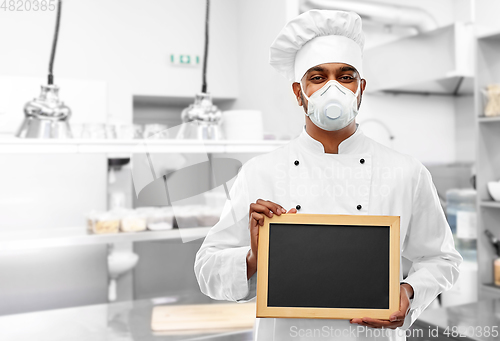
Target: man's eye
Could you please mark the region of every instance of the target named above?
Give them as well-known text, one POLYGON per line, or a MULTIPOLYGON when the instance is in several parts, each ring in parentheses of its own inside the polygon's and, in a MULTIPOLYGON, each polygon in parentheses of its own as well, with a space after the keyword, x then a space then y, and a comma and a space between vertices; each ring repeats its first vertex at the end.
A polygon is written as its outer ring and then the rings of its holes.
POLYGON ((352 80, 355 78, 351 76, 343 76, 339 78, 342 80, 352 80))
POLYGON ((318 81, 322 79, 322 77, 320 76, 315 76, 311 78, 311 80, 318 81))

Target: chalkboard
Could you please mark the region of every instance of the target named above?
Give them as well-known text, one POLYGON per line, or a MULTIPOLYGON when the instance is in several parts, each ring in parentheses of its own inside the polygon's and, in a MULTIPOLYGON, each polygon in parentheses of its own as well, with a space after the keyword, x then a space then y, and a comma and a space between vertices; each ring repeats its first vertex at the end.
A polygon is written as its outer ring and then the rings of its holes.
POLYGON ((257 307, 257 317, 342 318, 367 317, 388 319, 391 314, 399 309, 399 217, 393 216, 287 214, 266 219, 259 232, 257 307))

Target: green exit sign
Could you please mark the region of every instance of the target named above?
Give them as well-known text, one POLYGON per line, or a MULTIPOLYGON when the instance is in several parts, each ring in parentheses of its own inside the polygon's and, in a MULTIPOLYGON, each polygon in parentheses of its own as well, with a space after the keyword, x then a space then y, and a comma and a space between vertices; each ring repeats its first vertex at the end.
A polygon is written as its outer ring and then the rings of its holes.
POLYGON ((189 65, 196 66, 200 65, 201 60, 199 56, 198 55, 186 54, 171 54, 170 56, 170 60, 171 64, 178 65, 189 65))

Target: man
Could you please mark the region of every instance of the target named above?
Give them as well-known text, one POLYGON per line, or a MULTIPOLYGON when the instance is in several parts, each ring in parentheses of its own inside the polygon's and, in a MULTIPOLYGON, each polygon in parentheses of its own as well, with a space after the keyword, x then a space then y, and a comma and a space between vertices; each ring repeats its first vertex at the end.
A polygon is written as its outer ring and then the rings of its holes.
MULTIPOLYGON (((462 257, 455 249, 453 239, 428 170, 413 157, 399 153, 381 145, 365 136, 355 122, 366 82, 362 77, 362 51, 364 43, 360 16, 351 12, 311 10, 290 21, 284 28, 271 46, 271 63, 278 71, 289 78, 298 103, 305 110, 305 128, 299 137, 275 151, 248 161, 241 170, 231 190, 231 202, 227 203, 220 221, 208 234, 196 257, 195 272, 202 292, 215 299, 238 301, 246 301, 255 298, 256 287, 258 228, 263 224, 264 216, 271 217, 275 214, 292 213, 390 215, 400 216, 400 254, 414 263, 403 282, 401 270, 400 310, 393 313, 389 321, 368 318, 347 320, 289 319, 257 319, 254 332, 256 340, 319 340, 335 336, 340 340, 372 340, 378 334, 377 340, 405 340, 405 331, 440 292, 450 289, 457 280, 462 257), (383 333, 369 333, 376 328, 383 328, 383 333), (232 216, 244 218, 233 224, 232 216), (307 331, 321 330, 321 336, 307 331)), ((366 278, 366 285, 370 286, 370 278, 366 278)))

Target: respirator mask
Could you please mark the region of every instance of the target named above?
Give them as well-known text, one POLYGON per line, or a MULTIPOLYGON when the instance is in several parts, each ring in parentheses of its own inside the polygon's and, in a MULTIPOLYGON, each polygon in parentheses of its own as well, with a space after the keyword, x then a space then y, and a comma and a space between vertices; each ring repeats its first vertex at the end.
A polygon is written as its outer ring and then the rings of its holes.
POLYGON ((307 115, 315 125, 324 130, 331 131, 339 130, 345 127, 352 122, 358 113, 357 97, 360 90, 360 81, 358 87, 355 93, 340 84, 337 80, 329 80, 323 87, 316 91, 308 98, 300 83, 302 93, 308 102, 307 115))

